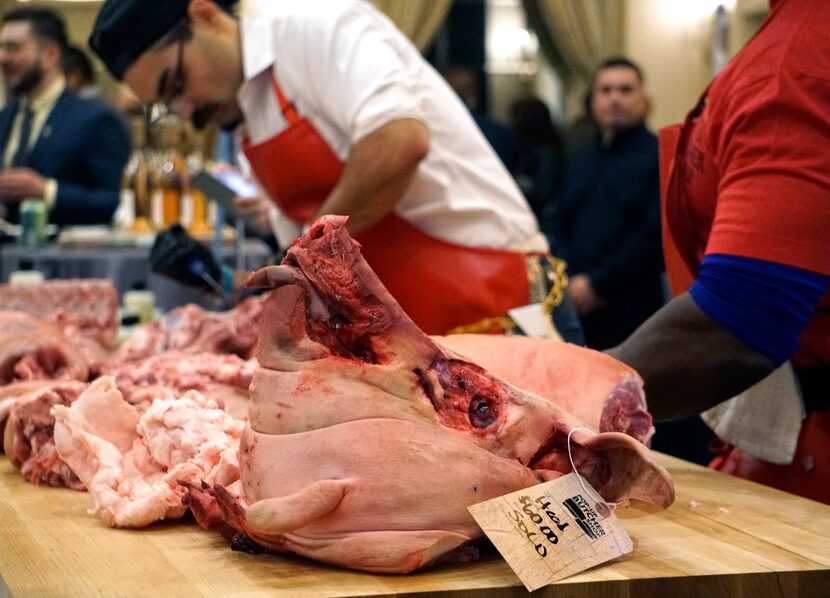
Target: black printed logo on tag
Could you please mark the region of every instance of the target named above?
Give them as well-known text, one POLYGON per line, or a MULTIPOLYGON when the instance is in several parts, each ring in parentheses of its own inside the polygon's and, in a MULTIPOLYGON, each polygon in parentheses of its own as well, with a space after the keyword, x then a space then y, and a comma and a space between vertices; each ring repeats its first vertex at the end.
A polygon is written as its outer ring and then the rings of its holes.
POLYGON ((563 506, 570 512, 578 526, 584 531, 587 536, 593 540, 605 536, 606 532, 599 522, 599 518, 597 513, 590 505, 581 494, 562 501, 563 506))

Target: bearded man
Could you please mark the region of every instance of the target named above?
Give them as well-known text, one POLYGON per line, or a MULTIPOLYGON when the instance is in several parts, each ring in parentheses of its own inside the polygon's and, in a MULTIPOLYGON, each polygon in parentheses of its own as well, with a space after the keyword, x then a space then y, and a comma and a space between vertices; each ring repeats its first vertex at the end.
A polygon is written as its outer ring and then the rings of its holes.
POLYGON ((0 113, 0 147, 3 153, 0 174, 0 215, 12 222, 17 221, 20 202, 25 199, 42 200, 49 210, 49 220, 56 224, 98 224, 109 223, 118 205, 122 173, 130 152, 129 137, 121 117, 113 108, 99 101, 79 98, 67 89, 62 70, 62 58, 68 43, 64 22, 57 14, 43 7, 25 6, 6 13, 0 20, 0 65, 9 100, 0 113))

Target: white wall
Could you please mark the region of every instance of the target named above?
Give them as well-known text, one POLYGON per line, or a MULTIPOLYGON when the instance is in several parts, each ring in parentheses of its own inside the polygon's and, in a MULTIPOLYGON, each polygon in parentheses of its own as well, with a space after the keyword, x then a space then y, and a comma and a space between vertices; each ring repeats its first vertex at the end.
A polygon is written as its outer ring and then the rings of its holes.
POLYGON ((767 5, 763 0, 745 0, 737 2, 710 0, 627 0, 625 52, 645 70, 648 90, 654 102, 649 122, 654 130, 666 125, 682 121, 712 77, 711 63, 712 24, 716 5, 723 4, 730 8, 730 50, 733 55, 751 35, 760 23, 767 5))

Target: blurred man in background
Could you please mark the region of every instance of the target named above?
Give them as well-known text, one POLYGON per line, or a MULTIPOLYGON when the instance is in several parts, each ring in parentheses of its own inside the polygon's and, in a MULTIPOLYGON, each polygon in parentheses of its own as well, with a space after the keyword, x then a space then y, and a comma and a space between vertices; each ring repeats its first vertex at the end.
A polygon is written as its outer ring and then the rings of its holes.
POLYGON ((442 74, 450 86, 459 96, 483 134, 508 170, 512 170, 514 163, 518 156, 518 150, 514 131, 508 126, 490 117, 485 109, 483 86, 482 81, 484 74, 469 68, 459 67, 452 67, 442 74))
POLYGON ((26 199, 41 200, 49 210, 49 220, 56 224, 98 224, 109 223, 118 205, 122 173, 131 151, 128 134, 119 116, 112 108, 98 101, 79 98, 67 89, 61 62, 68 43, 64 23, 56 13, 41 7, 25 6, 6 13, 0 20, 0 63, 10 100, 0 113, 0 146, 2 150, 3 169, 0 173, 0 203, 9 221, 17 221, 20 202, 26 199))
POLYGON ((591 110, 599 132, 593 140, 569 156, 562 188, 544 228, 551 236, 555 254, 567 262, 570 279, 568 293, 581 317, 587 345, 600 350, 612 347, 624 340, 664 302, 663 270, 660 228, 658 147, 657 139, 644 124, 650 107, 640 68, 624 57, 606 59, 596 69, 592 84, 591 110))
POLYGON ((64 53, 62 66, 67 88, 80 97, 89 98, 96 98, 101 96, 100 88, 96 84, 94 71, 91 62, 84 51, 79 46, 71 45, 66 48, 64 53))

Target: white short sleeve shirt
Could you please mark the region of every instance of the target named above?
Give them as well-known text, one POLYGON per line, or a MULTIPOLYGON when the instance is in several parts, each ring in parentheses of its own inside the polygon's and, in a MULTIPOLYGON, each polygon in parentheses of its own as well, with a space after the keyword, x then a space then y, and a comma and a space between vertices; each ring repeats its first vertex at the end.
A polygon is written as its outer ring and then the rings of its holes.
POLYGON ((430 149, 407 192, 395 208, 397 215, 434 237, 464 246, 497 248, 531 252, 547 252, 546 242, 531 211, 509 173, 498 158, 455 93, 387 17, 362 0, 243 0, 241 18, 242 49, 245 81, 237 95, 251 143, 259 143, 279 134, 286 126, 270 83, 272 71, 285 96, 302 116, 307 117, 331 148, 345 163, 352 145, 390 121, 413 118, 422 122, 430 129, 430 149))

